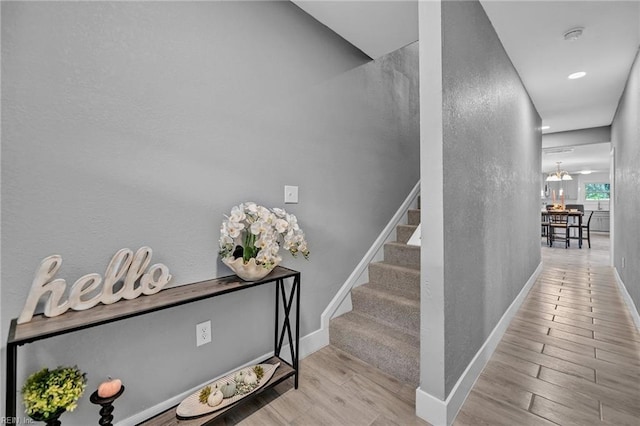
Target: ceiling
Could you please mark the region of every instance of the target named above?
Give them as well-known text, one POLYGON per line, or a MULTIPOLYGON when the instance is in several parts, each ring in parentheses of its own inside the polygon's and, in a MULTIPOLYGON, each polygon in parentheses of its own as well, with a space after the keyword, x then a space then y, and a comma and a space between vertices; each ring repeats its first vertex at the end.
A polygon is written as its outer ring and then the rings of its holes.
MULTIPOLYGON (((603 1, 580 0, 558 1, 536 0, 480 0, 504 47, 529 93, 545 125, 551 126, 542 133, 552 133, 610 125, 640 43, 640 0, 622 1, 609 0, 603 1), (564 41, 564 32, 575 27, 584 27, 582 37, 572 41, 564 41), (588 74, 582 79, 569 80, 567 75, 583 70, 588 74)), ((418 40, 417 1, 392 0, 388 1, 368 1, 352 0, 334 1, 294 0, 297 5, 374 59, 418 40)), ((565 159, 551 161, 563 161, 563 167, 581 157, 584 166, 574 164, 578 169, 595 168, 588 164, 606 161, 608 171, 608 144, 599 144, 601 149, 577 149, 565 159), (606 147, 606 157, 602 157, 606 147)), ((543 154, 543 170, 546 161, 543 154)))
POLYGON ((317 20, 331 29, 370 57, 375 59, 418 40, 418 2, 405 0, 375 0, 371 1, 351 0, 290 0, 317 20))
POLYGON ((580 171, 603 172, 608 172, 610 167, 610 156, 611 144, 607 142, 605 143, 590 144, 559 148, 555 152, 554 148, 548 149, 543 148, 542 153, 542 172, 547 173, 557 170, 557 162, 561 162, 560 166, 561 170, 565 170, 572 174, 580 171), (557 152, 566 148, 570 149, 566 152, 557 152))
POLYGON ((551 126, 545 133, 604 126, 611 124, 618 102, 640 43, 640 1, 495 1, 489 0, 481 2, 543 120, 543 125, 551 126), (584 27, 582 36, 573 42, 564 40, 564 33, 575 27, 584 27), (567 75, 583 70, 588 74, 582 79, 569 80, 567 75))

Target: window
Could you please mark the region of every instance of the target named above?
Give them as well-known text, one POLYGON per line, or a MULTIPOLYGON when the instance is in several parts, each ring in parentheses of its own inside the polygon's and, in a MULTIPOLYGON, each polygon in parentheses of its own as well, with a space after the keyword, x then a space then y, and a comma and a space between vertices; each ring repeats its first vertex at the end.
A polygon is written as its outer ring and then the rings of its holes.
POLYGON ((602 200, 610 200, 610 183, 585 183, 585 200, 597 201, 602 200))

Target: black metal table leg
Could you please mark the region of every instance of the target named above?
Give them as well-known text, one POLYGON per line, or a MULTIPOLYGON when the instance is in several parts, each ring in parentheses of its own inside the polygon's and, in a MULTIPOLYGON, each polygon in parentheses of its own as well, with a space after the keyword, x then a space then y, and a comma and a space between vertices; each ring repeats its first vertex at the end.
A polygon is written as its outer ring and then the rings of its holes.
POLYGON ((297 289, 296 296, 296 324, 295 351, 294 368, 296 372, 294 382, 294 388, 297 389, 298 388, 299 368, 298 361, 299 363, 299 334, 300 312, 300 292, 301 288, 300 283, 300 275, 298 274, 294 279, 294 285, 297 289))
POLYGON ((283 280, 279 278, 276 282, 275 318, 274 342, 274 354, 279 357, 280 353, 280 347, 278 346, 279 326, 279 313, 280 287, 283 280))
POLYGON ((17 344, 7 344, 7 350, 6 361, 7 365, 6 374, 7 374, 6 381, 6 404, 5 408, 6 412, 6 417, 10 419, 16 419, 16 397, 17 389, 16 391, 17 381, 17 344))
POLYGON ((276 307, 276 339, 274 351, 275 355, 279 356, 286 336, 289 344, 292 366, 296 373, 295 374, 294 385, 297 390, 298 384, 299 341, 299 314, 300 292, 300 279, 298 274, 294 279, 289 295, 287 297, 284 280, 277 280, 276 285, 277 289, 276 294, 277 298, 276 307), (292 333, 290 317, 292 308, 294 304, 294 296, 295 298, 296 311, 295 322, 296 320, 295 341, 292 333), (284 313, 282 327, 280 329, 278 313, 281 299, 284 313))

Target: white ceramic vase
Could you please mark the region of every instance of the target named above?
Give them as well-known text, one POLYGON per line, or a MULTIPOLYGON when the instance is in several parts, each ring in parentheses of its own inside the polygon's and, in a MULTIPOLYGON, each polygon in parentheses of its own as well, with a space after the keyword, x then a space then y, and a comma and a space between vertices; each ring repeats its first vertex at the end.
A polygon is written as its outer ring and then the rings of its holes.
POLYGON ((255 258, 252 258, 245 264, 242 257, 234 258, 232 257, 222 258, 223 263, 233 270, 238 277, 245 281, 256 281, 262 279, 272 271, 276 267, 279 262, 277 262, 270 267, 266 267, 263 265, 259 265, 256 263, 255 258))

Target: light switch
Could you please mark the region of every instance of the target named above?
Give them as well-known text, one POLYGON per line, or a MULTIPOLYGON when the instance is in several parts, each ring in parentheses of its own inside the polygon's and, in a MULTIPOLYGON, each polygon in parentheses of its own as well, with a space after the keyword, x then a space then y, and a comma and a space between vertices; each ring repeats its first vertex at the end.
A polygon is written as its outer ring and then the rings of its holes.
POLYGON ((292 186, 286 185, 284 188, 284 202, 289 204, 298 203, 298 186, 292 186))

